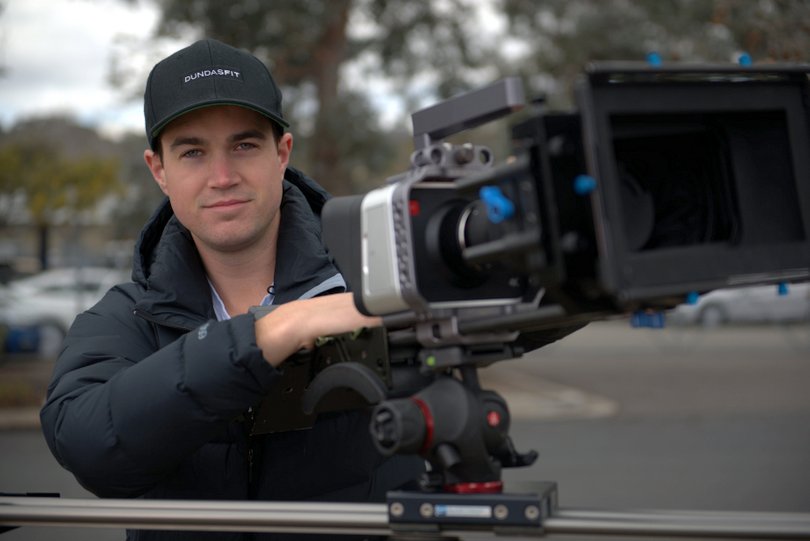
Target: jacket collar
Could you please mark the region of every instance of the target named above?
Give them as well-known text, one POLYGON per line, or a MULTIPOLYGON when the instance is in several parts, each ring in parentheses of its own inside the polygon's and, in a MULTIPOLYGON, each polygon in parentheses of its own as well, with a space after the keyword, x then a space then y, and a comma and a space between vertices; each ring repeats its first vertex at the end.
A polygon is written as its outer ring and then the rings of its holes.
MULTIPOLYGON (((136 245, 132 278, 146 290, 134 308, 141 313, 148 313, 151 319, 164 324, 186 328, 193 328, 215 317, 211 300, 210 288, 199 256, 189 231, 175 218, 167 199, 143 229, 136 245)), ((303 193, 293 184, 284 180, 275 274, 275 305, 301 298, 306 298, 334 290, 345 290, 345 283, 322 244, 320 219, 303 193)))

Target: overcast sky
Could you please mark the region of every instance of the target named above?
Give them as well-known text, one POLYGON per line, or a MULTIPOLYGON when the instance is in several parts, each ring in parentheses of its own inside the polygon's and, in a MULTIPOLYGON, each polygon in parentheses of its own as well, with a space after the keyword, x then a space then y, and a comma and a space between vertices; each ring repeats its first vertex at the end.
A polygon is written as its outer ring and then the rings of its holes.
POLYGON ((70 114, 83 123, 97 126, 107 133, 125 130, 143 130, 142 98, 124 99, 121 92, 111 87, 107 81, 113 47, 122 37, 142 38, 150 33, 156 21, 156 14, 147 2, 135 2, 132 6, 119 0, 5 0, 6 8, 0 15, 0 64, 6 73, 0 79, 0 122, 6 129, 22 118, 60 112, 70 114))
MULTIPOLYGON (((23 118, 66 112, 83 124, 95 126, 108 135, 115 135, 124 131, 143 131, 142 88, 145 81, 128 80, 130 94, 114 87, 108 82, 114 50, 124 41, 142 41, 151 34, 157 19, 157 12, 148 1, 142 0, 128 3, 121 0, 0 0, 7 6, 0 16, 0 64, 5 73, 0 79, 0 123, 5 130, 23 118)), ((152 58, 129 59, 130 63, 143 69, 137 76, 143 78, 155 61, 187 44, 167 40, 159 45, 165 54, 152 58)), ((372 101, 395 114, 387 121, 393 121, 400 109, 391 107, 388 96, 390 89, 379 83, 383 91, 372 101)))
MULTIPOLYGON (((4 72, 0 79, 0 124, 5 130, 23 118, 61 113, 69 114, 83 124, 97 127, 104 133, 114 135, 123 131, 143 132, 142 93, 143 79, 155 61, 187 44, 183 42, 163 41, 158 49, 127 57, 130 67, 141 71, 127 79, 129 93, 115 88, 108 82, 114 50, 141 51, 142 47, 121 47, 124 42, 143 42, 152 32, 157 20, 157 11, 148 0, 125 2, 121 0, 0 0, 6 7, 0 14, 0 65, 4 72)), ((401 122, 402 100, 392 100, 393 88, 384 80, 370 81, 364 78, 362 84, 367 92, 371 84, 370 100, 381 112, 381 123, 401 122)), ((489 8, 477 14, 487 21, 483 28, 491 27, 496 18, 489 8)), ((418 88, 419 78, 414 78, 414 85, 418 88)), ((485 0, 478 6, 489 6, 485 0)))

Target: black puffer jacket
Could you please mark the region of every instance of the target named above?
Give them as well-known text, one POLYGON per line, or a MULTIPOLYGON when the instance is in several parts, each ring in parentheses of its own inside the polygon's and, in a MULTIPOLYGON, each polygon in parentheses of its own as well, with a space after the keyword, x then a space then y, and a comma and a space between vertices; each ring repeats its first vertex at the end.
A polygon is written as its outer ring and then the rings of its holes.
MULTIPOLYGON (((41 418, 45 438, 57 460, 89 490, 102 497, 133 497, 179 499, 232 499, 362 501, 382 500, 386 491, 415 478, 424 467, 416 457, 386 460, 378 454, 370 441, 367 414, 357 411, 321 417, 313 429, 251 438, 242 415, 272 389, 279 373, 264 360, 255 340, 253 315, 242 315, 217 323, 212 306, 210 289, 197 252, 187 230, 176 220, 168 204, 164 204, 145 227, 136 247, 132 282, 114 287, 95 307, 76 317, 56 366, 41 418)), ((275 283, 276 303, 333 292, 342 279, 321 245, 318 215, 326 195, 319 187, 295 171, 288 171, 282 204, 275 283)), ((259 539, 251 534, 209 534, 176 532, 130 531, 129 539, 259 539)))

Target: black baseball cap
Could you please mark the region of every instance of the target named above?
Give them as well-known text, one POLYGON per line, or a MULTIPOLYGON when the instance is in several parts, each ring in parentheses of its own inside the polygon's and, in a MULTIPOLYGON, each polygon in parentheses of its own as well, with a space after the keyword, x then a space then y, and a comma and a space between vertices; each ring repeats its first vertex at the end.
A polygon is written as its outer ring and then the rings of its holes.
POLYGON ((144 112, 147 137, 151 148, 155 149, 158 136, 168 123, 186 113, 199 108, 216 105, 236 105, 251 109, 269 118, 283 129, 289 128, 281 113, 282 94, 265 65, 252 54, 212 39, 204 39, 178 51, 155 65, 148 78, 144 98, 144 112))

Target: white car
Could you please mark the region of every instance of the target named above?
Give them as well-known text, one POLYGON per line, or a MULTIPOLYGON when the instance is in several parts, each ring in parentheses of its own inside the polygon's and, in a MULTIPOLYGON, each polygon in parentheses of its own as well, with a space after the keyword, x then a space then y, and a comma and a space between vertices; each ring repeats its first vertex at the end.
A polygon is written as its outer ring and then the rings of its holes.
POLYGON ((787 291, 781 295, 776 285, 750 286, 715 290, 699 297, 696 303, 679 305, 666 316, 669 323, 676 324, 697 324, 709 327, 729 323, 793 323, 803 321, 810 321, 810 282, 787 284, 787 291))
POLYGON ((53 269, 28 277, 12 281, 0 291, 0 318, 10 329, 36 326, 38 338, 37 348, 39 353, 46 356, 52 356, 59 352, 62 340, 77 314, 91 307, 115 284, 129 281, 129 272, 105 267, 78 267, 53 269))

